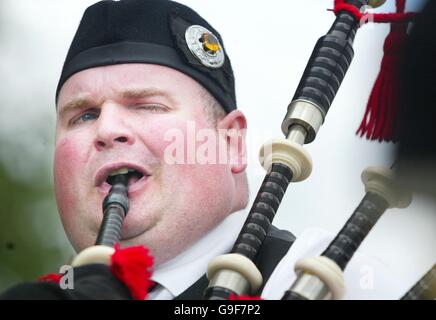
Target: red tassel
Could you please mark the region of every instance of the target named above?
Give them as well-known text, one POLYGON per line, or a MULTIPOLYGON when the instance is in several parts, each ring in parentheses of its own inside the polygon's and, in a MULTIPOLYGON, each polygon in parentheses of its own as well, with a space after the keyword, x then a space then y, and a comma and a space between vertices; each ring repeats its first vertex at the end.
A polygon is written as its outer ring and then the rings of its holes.
MULTIPOLYGON (((385 41, 384 48, 384 56, 381 65, 381 69, 369 98, 365 114, 357 133, 361 136, 366 135, 367 139, 383 141, 398 141, 399 118, 401 103, 399 96, 401 91, 400 70, 400 66, 402 54, 407 37, 407 24, 416 18, 417 14, 410 12, 405 14, 405 8, 406 0, 396 0, 396 13, 387 13, 371 14, 372 21, 378 23, 391 23, 391 30, 385 41)), ((347 11, 360 21, 365 16, 357 8, 343 0, 334 0, 334 7, 333 11, 337 15, 342 11, 347 11)), ((366 18, 365 22, 370 21, 366 18)))
POLYGON ((45 275, 38 278, 38 281, 44 282, 42 281, 53 282, 60 283, 61 279, 63 276, 63 274, 54 273, 50 273, 50 274, 45 275))
POLYGON ((121 250, 118 244, 115 247, 115 252, 111 258, 111 270, 114 275, 128 287, 134 299, 143 300, 147 297, 148 291, 152 284, 150 278, 152 273, 151 269, 153 265, 153 257, 149 255, 149 250, 142 246, 128 247, 121 250))
POLYGON ((255 296, 239 295, 231 294, 229 298, 229 300, 264 300, 259 296, 255 296))
POLYGON ((357 132, 361 136, 366 135, 367 139, 383 141, 397 141, 398 137, 398 112, 401 103, 399 98, 401 90, 400 71, 401 56, 407 36, 407 25, 403 24, 399 25, 392 24, 390 32, 385 41, 384 48, 384 56, 381 65, 381 69, 370 95, 365 113, 364 118, 357 132))
MULTIPOLYGON (((382 60, 380 71, 370 95, 364 116, 359 128, 356 134, 365 135, 367 139, 383 141, 391 141, 395 142, 398 140, 399 116, 401 105, 400 97, 401 87, 400 75, 402 55, 407 37, 407 23, 391 23, 391 30, 386 39, 384 45, 384 56, 382 60)), ((404 14, 405 0, 397 0, 397 14, 381 14, 377 16, 376 22, 396 21, 407 16, 404 14)), ((412 14, 406 17, 410 17, 415 16, 412 14)))

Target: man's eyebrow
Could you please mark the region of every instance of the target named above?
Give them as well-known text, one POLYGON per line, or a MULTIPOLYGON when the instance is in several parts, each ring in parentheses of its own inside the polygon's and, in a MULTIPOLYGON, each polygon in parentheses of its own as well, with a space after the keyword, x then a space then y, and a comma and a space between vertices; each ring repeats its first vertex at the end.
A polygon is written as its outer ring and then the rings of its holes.
POLYGON ((148 88, 146 89, 128 89, 124 91, 121 93, 121 97, 125 99, 137 99, 151 97, 160 96, 165 98, 170 101, 171 105, 175 105, 175 101, 171 95, 167 92, 157 88, 148 88))
MULTIPOLYGON (((157 88, 148 88, 146 89, 128 89, 124 91, 120 94, 123 99, 137 99, 151 97, 156 96, 160 96, 165 98, 169 100, 172 105, 175 105, 175 102, 171 95, 164 91, 157 88)), ((64 105, 59 107, 59 117, 62 118, 66 114, 72 110, 84 108, 91 105, 95 105, 95 101, 94 101, 88 97, 81 97, 73 99, 64 105)))
POLYGON ((77 109, 81 109, 94 104, 96 103, 91 99, 87 97, 80 97, 74 99, 62 106, 60 106, 59 113, 59 117, 61 118, 65 115, 72 110, 77 109))

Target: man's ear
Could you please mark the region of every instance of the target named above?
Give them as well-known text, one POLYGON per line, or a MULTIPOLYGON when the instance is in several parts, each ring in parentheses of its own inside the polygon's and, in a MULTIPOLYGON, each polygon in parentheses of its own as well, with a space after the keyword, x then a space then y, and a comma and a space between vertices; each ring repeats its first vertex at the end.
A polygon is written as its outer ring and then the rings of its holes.
POLYGON ((247 165, 246 156, 247 158, 246 141, 246 135, 247 123, 245 115, 240 110, 234 110, 218 121, 217 126, 221 138, 225 139, 226 143, 227 161, 228 159, 233 174, 241 173, 246 169, 247 165))

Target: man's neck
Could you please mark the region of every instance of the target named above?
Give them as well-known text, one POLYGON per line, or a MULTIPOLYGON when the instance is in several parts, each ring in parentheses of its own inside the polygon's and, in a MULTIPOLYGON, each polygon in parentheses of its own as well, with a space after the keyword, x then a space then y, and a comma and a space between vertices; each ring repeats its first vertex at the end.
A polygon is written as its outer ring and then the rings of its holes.
POLYGON ((202 276, 206 273, 209 261, 216 256, 230 251, 237 238, 245 220, 247 215, 246 209, 232 213, 218 225, 187 249, 174 258, 156 267, 153 273, 152 280, 157 282, 171 293, 175 297, 181 293, 202 276))

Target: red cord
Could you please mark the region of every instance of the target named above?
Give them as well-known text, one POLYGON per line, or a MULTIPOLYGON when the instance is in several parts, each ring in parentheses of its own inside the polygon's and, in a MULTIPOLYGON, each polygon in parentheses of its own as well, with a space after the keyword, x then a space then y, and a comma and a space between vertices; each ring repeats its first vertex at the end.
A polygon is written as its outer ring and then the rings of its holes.
POLYGON ((255 296, 243 295, 239 295, 231 294, 228 300, 264 300, 259 296, 255 296))
POLYGON ((347 11, 353 15, 357 20, 361 20, 362 19, 364 15, 353 5, 346 3, 345 0, 334 0, 334 7, 333 12, 337 15, 342 11, 347 11))
MULTIPOLYGON (((417 13, 413 12, 405 13, 405 0, 396 0, 396 5, 397 9, 395 13, 380 13, 372 14, 372 22, 377 23, 394 23, 392 22, 400 23, 411 22, 417 17, 417 13)), ((342 11, 347 11, 353 15, 356 19, 360 21, 367 15, 361 12, 353 5, 346 3, 346 0, 334 0, 334 8, 332 11, 337 15, 342 11)), ((364 22, 369 22, 367 18, 364 22)))
POLYGON ((51 273, 42 276, 38 278, 38 281, 42 282, 44 281, 51 282, 60 283, 61 279, 63 276, 63 274, 55 273, 51 273))

